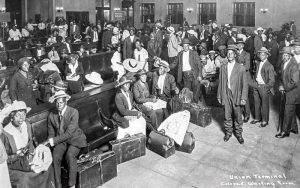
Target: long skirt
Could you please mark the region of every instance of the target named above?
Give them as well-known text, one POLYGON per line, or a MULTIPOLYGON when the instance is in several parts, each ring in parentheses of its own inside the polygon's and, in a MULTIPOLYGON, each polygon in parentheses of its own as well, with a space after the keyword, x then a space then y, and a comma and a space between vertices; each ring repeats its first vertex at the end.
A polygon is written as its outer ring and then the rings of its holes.
POLYGON ((146 135, 146 120, 142 117, 138 118, 140 119, 130 120, 129 123, 129 127, 126 128, 118 127, 118 134, 117 139, 119 139, 123 138, 127 135, 131 135, 130 136, 135 134, 142 133, 145 135, 146 135))
POLYGON ((5 162, 0 164, 0 181, 1 185, 0 187, 5 188, 11 188, 11 185, 9 176, 8 167, 6 161, 5 162))
POLYGON ((51 165, 48 170, 40 173, 29 172, 25 172, 17 170, 9 170, 9 174, 12 186, 18 188, 55 188, 55 184, 53 167, 51 165))

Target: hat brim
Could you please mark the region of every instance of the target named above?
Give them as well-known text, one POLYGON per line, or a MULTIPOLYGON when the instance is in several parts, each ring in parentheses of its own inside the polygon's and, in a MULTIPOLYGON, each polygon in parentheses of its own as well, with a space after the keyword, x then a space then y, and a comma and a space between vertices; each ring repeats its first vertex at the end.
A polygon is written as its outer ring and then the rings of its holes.
POLYGON ((57 99, 60 98, 66 98, 67 101, 72 97, 66 94, 61 94, 63 95, 54 95, 49 98, 49 102, 52 103, 57 99))
POLYGON ((271 56, 271 54, 269 52, 265 51, 259 51, 256 53, 265 53, 269 56, 271 56))
POLYGON ((88 74, 89 75, 85 75, 86 80, 93 84, 99 85, 103 84, 103 80, 100 76, 100 78, 92 77, 88 74))
POLYGON ((50 87, 54 87, 55 89, 62 90, 66 90, 68 88, 66 87, 62 87, 51 84, 50 87))
POLYGON ((143 69, 143 64, 138 61, 134 59, 125 59, 123 62, 124 69, 130 72, 136 73, 138 71, 142 69, 143 69), (136 65, 134 67, 132 64, 133 61, 136 65))
POLYGON ((131 80, 125 80, 127 81, 119 82, 119 83, 115 85, 115 88, 119 87, 127 83, 131 83, 133 81, 131 80))
POLYGON ((26 114, 27 113, 32 110, 31 109, 30 107, 23 108, 21 108, 15 107, 17 108, 13 107, 12 106, 11 112, 16 111, 22 110, 26 110, 26 114))

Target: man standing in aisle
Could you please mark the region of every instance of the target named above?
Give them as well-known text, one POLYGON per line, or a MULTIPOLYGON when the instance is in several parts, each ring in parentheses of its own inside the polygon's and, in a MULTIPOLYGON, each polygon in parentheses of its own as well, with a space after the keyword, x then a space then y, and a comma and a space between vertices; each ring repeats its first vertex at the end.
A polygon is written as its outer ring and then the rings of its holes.
POLYGON ((217 95, 218 102, 223 105, 224 105, 225 109, 225 121, 224 119, 225 132, 224 141, 227 142, 231 137, 233 133, 234 133, 239 143, 242 144, 245 142, 242 136, 242 130, 243 132, 242 126, 243 124, 241 111, 241 107, 245 105, 247 101, 248 97, 248 83, 246 73, 246 68, 242 65, 236 62, 236 58, 238 54, 236 45, 229 45, 227 51, 228 64, 222 65, 221 68, 219 78, 219 83, 217 95))

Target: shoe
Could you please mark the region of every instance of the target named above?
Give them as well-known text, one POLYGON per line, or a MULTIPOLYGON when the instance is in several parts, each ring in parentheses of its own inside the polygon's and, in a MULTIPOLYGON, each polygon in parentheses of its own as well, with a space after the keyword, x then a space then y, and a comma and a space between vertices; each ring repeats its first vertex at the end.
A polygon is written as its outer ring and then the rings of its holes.
POLYGON ((286 132, 282 132, 280 133, 275 135, 276 138, 282 138, 289 137, 289 134, 291 133, 286 132))
POLYGON ((224 136, 224 142, 227 142, 231 137, 231 135, 227 134, 224 136))
POLYGON ((249 117, 245 117, 243 121, 245 123, 247 123, 248 122, 250 118, 249 117))
POLYGON ((244 144, 244 140, 242 136, 238 136, 237 139, 240 144, 244 144))
POLYGON ((268 122, 263 122, 265 123, 262 122, 260 126, 262 128, 266 127, 268 124, 268 122))
POLYGON ((295 133, 293 134, 298 134, 298 130, 291 130, 290 132, 295 133))
POLYGON ((255 120, 255 119, 251 121, 250 124, 255 124, 261 122, 260 120, 255 120))

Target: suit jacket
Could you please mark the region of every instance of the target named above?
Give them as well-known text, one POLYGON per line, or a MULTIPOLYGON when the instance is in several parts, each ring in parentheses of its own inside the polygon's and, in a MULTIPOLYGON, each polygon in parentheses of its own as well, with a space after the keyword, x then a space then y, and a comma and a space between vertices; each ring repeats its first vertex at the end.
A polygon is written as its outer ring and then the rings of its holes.
POLYGON ((155 40, 150 40, 147 45, 147 50, 150 58, 153 58, 155 56, 160 57, 162 49, 161 48, 160 44, 155 40))
POLYGON ((77 110, 71 107, 67 106, 66 109, 60 124, 59 115, 59 114, 57 110, 51 111, 48 117, 48 138, 53 138, 54 144, 55 145, 65 142, 73 146, 81 148, 81 147, 85 147, 87 144, 86 137, 82 130, 80 129, 78 124, 79 114, 77 110))
POLYGON ((162 47, 163 38, 163 34, 162 30, 158 29, 160 30, 154 31, 155 35, 155 39, 162 47))
POLYGON ((271 55, 271 56, 268 57, 269 62, 275 67, 277 66, 277 60, 279 52, 279 47, 277 41, 274 39, 273 39, 269 42, 270 41, 266 41, 266 47, 269 51, 271 55))
POLYGON ((147 83, 143 83, 146 85, 143 86, 140 81, 138 81, 134 83, 133 88, 133 93, 134 99, 137 104, 142 104, 147 102, 151 102, 152 100, 151 96, 150 98, 149 88, 147 83))
POLYGON ((283 65, 281 66, 282 74, 281 80, 281 84, 284 88, 286 93, 286 104, 300 104, 300 92, 299 65, 296 61, 295 58, 292 58, 284 70, 283 69, 283 65))
POLYGON ((124 59, 133 58, 134 52, 133 54, 135 47, 135 43, 138 38, 135 35, 132 43, 130 37, 131 36, 127 37, 124 41, 123 48, 123 57, 124 59))
MULTIPOLYGON (((234 103, 236 105, 240 105, 241 100, 246 100, 247 102, 248 96, 248 85, 246 73, 246 68, 242 65, 236 62, 233 68, 230 78, 231 91, 232 91, 234 103)), ((228 80, 228 71, 227 64, 221 66, 221 68, 219 76, 219 83, 218 87, 217 98, 220 99, 222 105, 225 105, 227 96, 228 80)))
MULTIPOLYGON (((275 78, 274 69, 273 65, 267 60, 264 64, 262 68, 261 69, 261 75, 264 82, 268 87, 268 89, 274 88, 273 87, 275 82, 275 78)), ((256 71, 255 80, 256 78, 258 73, 259 67, 261 62, 259 62, 256 67, 256 71)))
POLYGON ((237 59, 238 63, 239 63, 245 66, 247 72, 248 70, 249 72, 250 66, 250 54, 244 50, 243 50, 241 54, 238 55, 237 59))
POLYGON ((254 40, 254 53, 257 54, 257 53, 264 45, 262 38, 257 35, 255 35, 254 40))
POLYGON ((96 32, 98 39, 99 42, 99 35, 97 31, 92 30, 89 32, 89 36, 91 37, 91 42, 93 42, 94 38, 94 32, 96 32))
POLYGON ((167 74, 164 81, 163 93, 162 95, 159 93, 158 82, 159 75, 155 73, 153 76, 152 94, 153 96, 157 96, 165 100, 172 98, 175 94, 176 83, 175 80, 174 76, 168 73, 165 74, 167 74))
POLYGON ((75 31, 73 31, 73 29, 74 25, 71 25, 69 30, 70 32, 69 31, 70 35, 71 36, 76 35, 80 35, 80 29, 78 25, 75 26, 75 31))
POLYGON ((73 49, 71 44, 69 43, 68 42, 71 51, 70 53, 67 47, 67 45, 68 44, 64 43, 62 45, 58 47, 57 51, 60 55, 62 51, 64 48, 67 54, 69 54, 73 52, 73 49))
MULTIPOLYGON (((193 71, 194 79, 195 79, 199 76, 201 76, 202 78, 202 73, 200 65, 200 58, 197 53, 198 52, 192 51, 194 50, 189 50, 189 61, 191 68, 192 73, 193 71)), ((170 69, 173 69, 177 67, 178 65, 177 82, 177 83, 181 83, 182 82, 183 74, 182 67, 183 69, 183 51, 181 51, 178 55, 176 59, 170 65, 170 69)))

